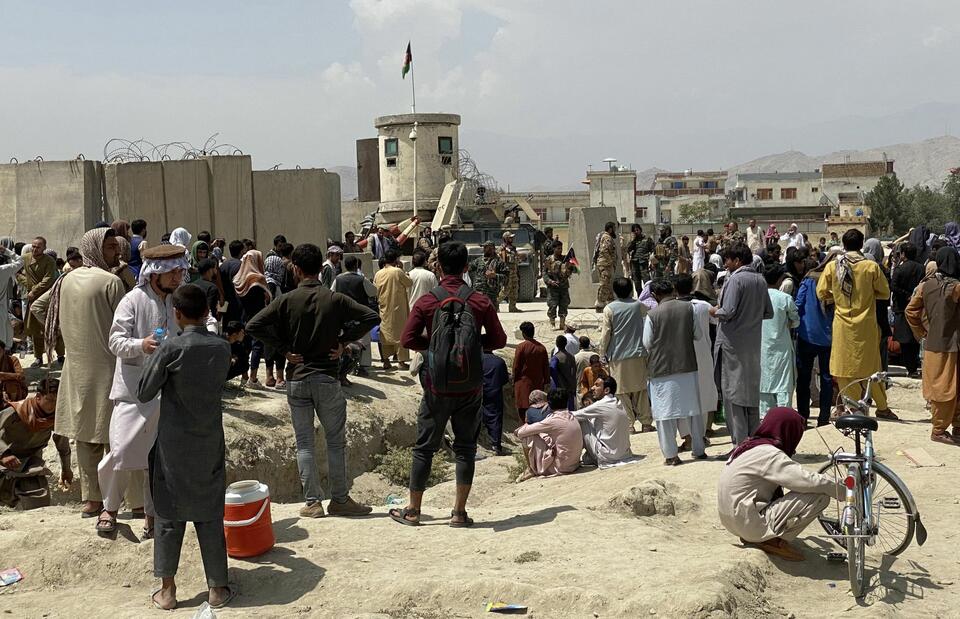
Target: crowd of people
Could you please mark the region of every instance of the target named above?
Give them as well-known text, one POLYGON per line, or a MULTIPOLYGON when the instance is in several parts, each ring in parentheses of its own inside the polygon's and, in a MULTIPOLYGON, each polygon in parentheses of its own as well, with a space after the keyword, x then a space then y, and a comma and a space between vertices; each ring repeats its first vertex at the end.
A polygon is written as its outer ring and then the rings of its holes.
MULTIPOLYGON (((346 469, 346 388, 352 375, 369 375, 376 341, 383 371, 405 370, 417 378, 422 388, 407 505, 389 510, 392 520, 416 527, 434 455, 442 448, 449 423, 456 466, 456 495, 449 526, 473 525, 467 510, 481 428, 495 454, 504 455, 504 389, 512 387, 526 469, 517 480, 571 473, 582 466, 611 467, 634 462, 630 434, 656 431, 665 466, 679 466, 683 450, 703 461, 721 414, 734 449, 720 457, 739 472, 725 475, 721 519, 730 531, 770 552, 796 558, 788 542, 801 522, 826 505, 821 497, 793 497, 774 522, 775 509, 748 517, 766 524, 746 526, 738 497, 747 497, 768 459, 790 460, 804 428, 825 424, 844 411, 838 393, 859 397, 859 381, 899 360, 922 383, 933 417, 932 441, 960 445, 960 410, 957 396, 960 356, 960 226, 950 225, 942 236, 920 226, 888 247, 854 229, 812 245, 794 224, 787 233, 728 224, 721 235, 698 231, 692 247, 664 225, 654 241, 636 223, 624 244, 611 222, 597 238, 593 264, 599 275, 600 340, 593 342, 568 321, 569 283, 578 263, 550 233, 542 247, 542 275, 551 327, 559 327, 548 352, 531 322, 523 322, 511 367, 497 353, 508 341, 497 313, 502 302, 516 311, 518 254, 509 231, 499 248, 487 242, 476 259, 444 229, 415 238, 409 272, 400 258, 405 238, 396 230, 375 227, 361 241, 350 231, 343 240, 294 246, 279 234, 265 257, 252 239, 226 240, 176 227, 153 245, 144 220, 97 225, 60 259, 39 236, 28 244, 0 238, 0 291, 11 320, 0 322, 0 376, 4 402, 0 418, 0 503, 28 508, 50 503, 42 450, 52 438, 61 457, 61 486, 74 482, 70 441, 75 450, 82 505, 80 511, 105 538, 115 534, 121 504, 144 519, 143 539, 154 538, 154 573, 163 583, 152 599, 158 609, 176 607, 175 575, 186 521, 196 525, 213 607, 225 606, 236 593, 227 582, 223 531, 224 449, 220 397, 225 381, 236 377, 244 387, 282 389, 288 397, 304 500, 301 517, 364 516, 372 510, 349 497, 346 469), (330 500, 325 509, 315 453, 315 417, 326 440, 330 500), (32 396, 17 352, 34 354, 33 368, 60 368, 60 378, 45 377, 32 396), (628 278, 613 273, 621 255, 628 278), (820 408, 811 422, 811 401, 820 408)), ((783 462, 777 485, 801 491, 836 495, 837 489, 783 462)), ((878 418, 895 420, 881 382, 871 394, 878 418)))

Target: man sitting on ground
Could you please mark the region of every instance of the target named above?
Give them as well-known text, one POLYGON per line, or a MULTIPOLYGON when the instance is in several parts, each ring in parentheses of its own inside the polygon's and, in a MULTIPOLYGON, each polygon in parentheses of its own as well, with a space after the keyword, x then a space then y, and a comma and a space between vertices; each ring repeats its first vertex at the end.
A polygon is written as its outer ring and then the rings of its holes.
POLYGON ((594 403, 573 413, 580 423, 583 437, 585 451, 583 464, 595 464, 602 468, 616 464, 633 456, 630 446, 630 424, 625 410, 616 397, 617 383, 613 376, 596 380, 593 387, 594 403))
POLYGON ((561 389, 554 389, 549 393, 549 403, 554 412, 540 422, 524 425, 517 429, 516 434, 522 441, 528 465, 527 469, 516 481, 520 482, 535 476, 551 476, 572 473, 579 467, 581 451, 583 447, 583 437, 580 425, 573 415, 567 408, 568 394, 561 389))
POLYGON ((552 412, 547 400, 547 393, 541 390, 533 390, 529 396, 529 406, 525 412, 525 423, 529 424, 541 422, 552 412))
POLYGON ((61 460, 61 485, 66 486, 74 480, 71 465, 69 441, 66 437, 53 434, 59 380, 44 377, 40 382, 37 394, 20 401, 5 403, 0 413, 0 504, 13 508, 19 506, 23 509, 31 509, 50 505, 50 500, 43 451, 52 436, 61 460))

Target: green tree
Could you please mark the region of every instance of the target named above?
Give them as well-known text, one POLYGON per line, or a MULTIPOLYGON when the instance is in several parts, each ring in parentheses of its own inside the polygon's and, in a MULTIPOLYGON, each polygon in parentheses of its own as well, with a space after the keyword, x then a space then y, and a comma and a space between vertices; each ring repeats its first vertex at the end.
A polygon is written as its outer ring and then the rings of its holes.
POLYGON ((689 203, 682 204, 679 208, 679 216, 678 221, 685 224, 694 223, 704 223, 710 221, 711 211, 710 204, 706 201, 699 200, 689 203))
POLYGON ((910 189, 905 190, 900 197, 903 214, 903 224, 897 227, 899 232, 905 232, 911 227, 922 223, 932 230, 941 230, 947 222, 955 219, 951 200, 945 192, 925 186, 918 185, 910 189))
POLYGON ((901 199, 904 188, 903 184, 897 179, 896 174, 880 177, 876 187, 866 195, 866 203, 870 208, 870 213, 869 221, 872 228, 880 235, 894 235, 896 230, 903 227, 905 220, 901 199))

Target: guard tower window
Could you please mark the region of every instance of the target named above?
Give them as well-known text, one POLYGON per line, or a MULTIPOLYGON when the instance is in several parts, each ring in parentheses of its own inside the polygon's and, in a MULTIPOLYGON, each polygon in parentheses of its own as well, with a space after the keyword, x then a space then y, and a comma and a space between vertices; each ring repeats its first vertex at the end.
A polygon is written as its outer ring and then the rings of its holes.
POLYGON ((453 143, 452 137, 444 136, 438 136, 438 150, 441 161, 441 165, 446 166, 452 165, 453 143))
POLYGON ((398 147, 398 138, 389 138, 384 141, 384 153, 386 160, 386 167, 396 167, 397 163, 398 147))

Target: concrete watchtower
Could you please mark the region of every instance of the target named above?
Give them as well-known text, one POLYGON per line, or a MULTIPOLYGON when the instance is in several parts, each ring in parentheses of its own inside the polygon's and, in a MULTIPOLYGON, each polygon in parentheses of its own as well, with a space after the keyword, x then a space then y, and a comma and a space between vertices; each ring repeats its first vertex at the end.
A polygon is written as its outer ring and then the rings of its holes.
POLYGON ((409 137, 416 124, 417 129, 416 148, 417 210, 422 221, 430 222, 445 185, 458 177, 459 147, 458 128, 462 119, 456 114, 428 113, 414 113, 377 117, 374 124, 378 131, 380 203, 380 218, 384 221, 399 222, 413 215, 414 185, 414 141, 409 137))

